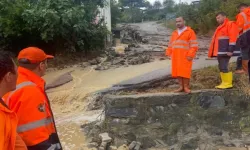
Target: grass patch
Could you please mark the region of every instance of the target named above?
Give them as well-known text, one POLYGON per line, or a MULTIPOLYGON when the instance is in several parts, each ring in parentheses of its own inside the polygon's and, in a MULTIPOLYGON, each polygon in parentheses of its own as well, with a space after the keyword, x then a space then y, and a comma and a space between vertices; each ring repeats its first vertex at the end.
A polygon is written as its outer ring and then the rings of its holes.
POLYGON ((173 30, 177 29, 176 28, 176 25, 175 20, 169 20, 167 21, 162 21, 162 25, 167 28, 173 30))
MULTIPOLYGON (((194 70, 192 75, 191 82, 191 87, 196 90, 199 89, 213 89, 216 85, 220 84, 221 81, 218 67, 216 66, 212 66, 214 67, 209 67, 195 71, 194 70)), ((249 80, 247 75, 241 75, 233 74, 233 84, 235 89, 240 89, 238 90, 243 92, 242 93, 249 95, 250 95, 249 84, 249 80)), ((229 68, 231 71, 235 71, 235 63, 231 63, 233 64, 230 64, 229 68)))

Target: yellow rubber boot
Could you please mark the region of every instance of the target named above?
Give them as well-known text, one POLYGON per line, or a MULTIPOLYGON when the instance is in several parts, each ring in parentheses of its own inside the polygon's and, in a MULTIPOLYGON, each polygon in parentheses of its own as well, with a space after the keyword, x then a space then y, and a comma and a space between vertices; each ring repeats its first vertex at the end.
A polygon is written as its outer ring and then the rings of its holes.
POLYGON ((223 85, 224 83, 222 76, 224 76, 222 74, 224 73, 220 72, 221 82, 222 83, 214 88, 217 88, 223 85))
POLYGON ((227 72, 229 73, 221 73, 222 84, 218 86, 216 86, 216 88, 221 89, 225 89, 232 88, 233 87, 232 83, 233 77, 232 72, 227 72))

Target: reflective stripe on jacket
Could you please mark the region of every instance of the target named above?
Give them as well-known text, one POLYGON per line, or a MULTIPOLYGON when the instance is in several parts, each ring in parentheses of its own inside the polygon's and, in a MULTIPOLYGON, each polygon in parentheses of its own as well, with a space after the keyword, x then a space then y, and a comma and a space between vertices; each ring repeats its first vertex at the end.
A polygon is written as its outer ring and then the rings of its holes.
POLYGON ((239 43, 242 48, 250 46, 250 8, 246 8, 243 12, 239 13, 236 18, 237 19, 236 24, 238 25, 238 29, 240 33, 239 38, 239 43))
POLYGON ((189 27, 187 27, 187 29, 179 35, 177 30, 173 32, 167 49, 166 51, 166 55, 171 57, 172 63, 172 76, 175 77, 181 77, 190 78, 191 76, 192 65, 192 61, 188 61, 186 57, 190 57, 194 58, 198 49, 198 43, 197 41, 195 32, 189 27))
POLYGON ((18 72, 17 88, 13 91, 4 96, 5 100, 11 110, 12 109, 17 115, 19 120, 18 123, 17 131, 24 141, 28 147, 28 149, 32 149, 43 150, 43 149, 50 150, 61 150, 62 148, 57 134, 52 111, 51 110, 50 104, 44 89, 45 85, 45 81, 41 78, 25 68, 19 67, 18 72))
POLYGON ((227 56, 228 51, 229 52, 233 52, 234 57, 235 56, 239 56, 240 54, 240 49, 236 49, 236 42, 239 34, 237 25, 233 22, 226 19, 223 24, 219 26, 216 30, 212 39, 209 50, 208 57, 225 56, 227 56))

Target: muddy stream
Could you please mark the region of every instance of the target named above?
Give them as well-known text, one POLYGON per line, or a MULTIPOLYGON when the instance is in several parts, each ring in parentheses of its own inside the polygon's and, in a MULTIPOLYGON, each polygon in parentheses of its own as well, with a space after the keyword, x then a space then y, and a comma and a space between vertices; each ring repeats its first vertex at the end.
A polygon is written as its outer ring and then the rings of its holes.
POLYGON ((88 103, 85 99, 86 96, 91 93, 100 90, 110 87, 114 84, 118 83, 125 80, 162 68, 169 67, 169 60, 164 60, 162 61, 155 61, 155 62, 121 68, 116 69, 112 69, 104 71, 96 71, 91 68, 84 69, 76 67, 77 68, 70 68, 57 71, 50 72, 46 74, 44 78, 48 83, 52 82, 55 78, 62 74, 72 70, 74 71, 71 74, 74 80, 62 86, 56 88, 50 89, 47 92, 50 99, 52 103, 52 108, 54 112, 57 126, 61 141, 65 150, 78 150, 81 148, 88 149, 84 146, 87 142, 81 130, 80 126, 87 123, 100 119, 101 111, 95 111, 87 112, 86 107, 88 103))

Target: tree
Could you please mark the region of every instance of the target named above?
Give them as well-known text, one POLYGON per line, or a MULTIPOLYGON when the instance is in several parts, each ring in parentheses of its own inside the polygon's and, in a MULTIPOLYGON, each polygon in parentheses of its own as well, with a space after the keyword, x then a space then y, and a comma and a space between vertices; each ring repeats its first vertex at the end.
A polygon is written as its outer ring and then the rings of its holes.
POLYGON ((50 50, 51 54, 57 50, 84 51, 86 52, 90 50, 102 49, 104 45, 104 40, 108 32, 102 21, 95 23, 95 19, 98 12, 98 7, 104 6, 104 0, 41 0, 18 0, 12 1, 4 0, 0 2, 0 30, 1 46, 7 46, 9 49, 17 51, 28 46, 33 46, 46 47, 45 50, 50 50))
POLYGON ((174 10, 173 11, 175 4, 174 0, 164 0, 163 5, 167 13, 168 12, 173 12, 174 10))
POLYGON ((235 20, 235 16, 237 15, 238 11, 236 8, 237 8, 237 6, 241 3, 245 3, 250 5, 250 4, 249 0, 227 0, 226 2, 222 3, 220 9, 225 12, 226 12, 229 17, 231 20, 235 20))
POLYGON ((144 7, 146 7, 148 9, 152 9, 153 7, 149 1, 146 1, 144 5, 144 7))
POLYGON ((146 1, 144 0, 119 0, 119 3, 124 7, 131 7, 129 8, 134 7, 140 8, 138 7, 144 7, 146 5, 146 1))
POLYGON ((159 10, 162 6, 161 2, 158 0, 156 1, 155 2, 153 6, 153 8, 159 10))
MULTIPOLYGON (((200 3, 195 7, 191 4, 178 4, 175 9, 175 12, 179 15, 183 16, 186 20, 188 25, 192 26, 197 32, 206 33, 208 33, 211 29, 212 31, 217 27, 217 23, 215 17, 216 13, 220 11, 223 11, 228 14, 228 18, 235 21, 235 17, 238 13, 236 8, 239 3, 250 3, 249 0, 222 0, 224 1, 218 0, 200 0, 200 3)), ((169 0, 165 0, 165 2, 168 1, 169 3, 169 0)))
POLYGON ((142 21, 144 15, 143 14, 142 10, 139 8, 148 6, 148 2, 145 0, 119 0, 119 2, 122 7, 129 7, 129 10, 125 9, 127 8, 123 9, 125 10, 123 14, 123 20, 126 22, 137 22, 142 21))
POLYGON ((119 22, 121 17, 121 9, 120 11, 119 6, 116 0, 111 0, 111 23, 112 27, 116 27, 117 22, 119 22))

